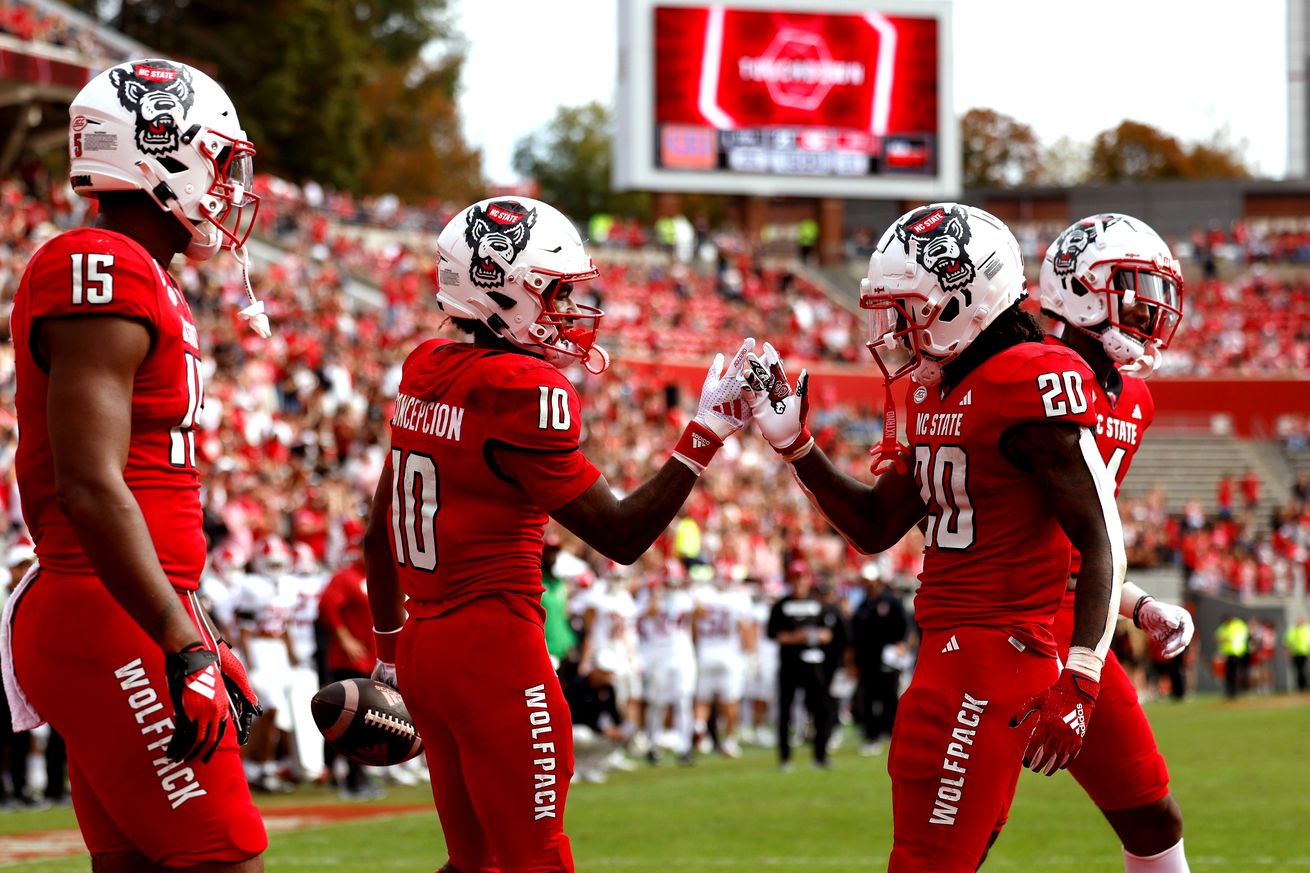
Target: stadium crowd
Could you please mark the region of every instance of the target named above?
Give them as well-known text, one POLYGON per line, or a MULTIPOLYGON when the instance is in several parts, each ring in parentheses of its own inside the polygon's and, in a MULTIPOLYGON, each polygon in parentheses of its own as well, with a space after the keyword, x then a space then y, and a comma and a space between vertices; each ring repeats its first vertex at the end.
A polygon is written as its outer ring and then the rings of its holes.
MULTIPOLYGON (((289 638, 287 669, 300 671, 268 692, 271 726, 285 732, 305 723, 307 697, 331 672, 323 660, 332 631, 317 620, 319 597, 331 576, 352 565, 387 445, 387 426, 402 360, 419 339, 452 330, 430 301, 436 253, 411 233, 441 226, 450 210, 403 207, 391 197, 365 201, 263 177, 260 234, 276 254, 250 277, 277 330, 268 342, 249 334, 235 312, 245 301, 240 275, 229 260, 203 273, 187 265, 174 272, 191 298, 205 360, 205 398, 198 449, 213 559, 204 590, 236 639, 289 638), (381 225, 402 233, 359 233, 360 225, 381 225), (374 299, 356 290, 361 282, 382 292, 374 299)), ((743 334, 772 339, 787 360, 865 362, 862 324, 799 275, 760 262, 738 238, 718 237, 705 270, 652 251, 601 263, 602 278, 584 290, 606 308, 602 339, 616 361, 605 375, 568 374, 584 398, 586 451, 620 492, 652 475, 684 426, 694 404, 641 359, 701 359, 735 348, 743 334)), ((639 595, 671 582, 685 584, 690 567, 702 566, 714 579, 755 580, 760 597, 776 597, 800 575, 813 580, 851 612, 861 601, 863 559, 815 513, 763 441, 750 434, 731 441, 688 502, 682 520, 626 575, 556 529, 575 586, 618 583, 639 595)), ((1278 516, 1268 537, 1255 539, 1250 517, 1190 506, 1178 517, 1166 515, 1162 493, 1122 506, 1131 563, 1136 567, 1181 562, 1194 590, 1285 594, 1304 584, 1310 528, 1305 496, 1278 516)), ((1190 371, 1302 376, 1310 366, 1306 283, 1250 275, 1236 282, 1201 281, 1190 287, 1187 320, 1170 360, 1190 371), (1255 294, 1264 306, 1235 305, 1255 294)), ((85 222, 87 203, 52 185, 36 196, 13 180, 0 185, 0 314, 7 315, 22 270, 36 247, 58 231, 85 222)), ((881 437, 881 409, 821 404, 811 419, 818 440, 843 468, 859 476, 868 470, 867 449, 881 437)), ((11 543, 23 534, 12 465, 16 441, 13 350, 0 345, 0 471, 4 534, 11 543)), ((876 563, 876 574, 903 595, 912 591, 921 557, 916 533, 876 563)), ((277 732, 271 730, 250 747, 252 784, 280 791, 277 732)), ((298 745, 299 776, 321 778, 326 765, 316 736, 298 745)), ((346 791, 364 797, 373 789, 356 777, 346 791)))

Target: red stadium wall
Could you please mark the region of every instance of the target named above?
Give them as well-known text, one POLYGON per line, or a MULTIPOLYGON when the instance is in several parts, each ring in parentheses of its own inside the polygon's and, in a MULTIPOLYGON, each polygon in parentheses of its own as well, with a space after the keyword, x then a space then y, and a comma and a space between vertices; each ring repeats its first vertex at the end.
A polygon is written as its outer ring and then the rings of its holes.
MULTIPOLYGON (((1227 416, 1226 428, 1234 435, 1247 438, 1268 438, 1275 435, 1277 421, 1284 416, 1310 416, 1310 380, 1193 379, 1179 378, 1159 378, 1151 381, 1150 386, 1156 401, 1158 425, 1164 428, 1178 427, 1211 429, 1217 416, 1227 416)), ((815 405, 820 406, 841 403, 880 408, 883 403, 883 385, 872 365, 863 368, 811 362, 808 366, 815 405)), ((699 392, 707 368, 700 364, 641 361, 623 358, 623 365, 640 372, 650 373, 693 394, 699 392)), ((897 385, 902 403, 908 380, 897 385)), ((794 380, 800 368, 788 374, 794 380)))

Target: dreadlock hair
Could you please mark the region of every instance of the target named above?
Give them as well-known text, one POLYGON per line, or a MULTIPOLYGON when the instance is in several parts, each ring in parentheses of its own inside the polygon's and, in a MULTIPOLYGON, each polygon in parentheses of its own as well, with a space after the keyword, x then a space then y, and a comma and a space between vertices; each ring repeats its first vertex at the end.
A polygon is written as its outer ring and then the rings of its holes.
POLYGON ((473 339, 485 342, 496 342, 499 338, 482 321, 472 318, 463 318, 451 316, 449 320, 456 328, 470 335, 473 339))
POLYGON ((943 381, 950 385, 959 384, 971 371, 994 355, 1012 346, 1027 342, 1041 342, 1046 335, 1033 314, 1021 308, 1022 298, 1002 313, 956 358, 943 367, 943 381))

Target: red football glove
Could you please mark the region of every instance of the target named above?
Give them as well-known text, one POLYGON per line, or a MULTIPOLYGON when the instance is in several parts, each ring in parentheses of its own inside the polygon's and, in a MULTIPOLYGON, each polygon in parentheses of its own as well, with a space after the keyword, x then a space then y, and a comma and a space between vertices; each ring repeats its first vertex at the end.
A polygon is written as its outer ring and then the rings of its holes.
POLYGON ((257 696, 251 687, 244 666, 225 640, 219 639, 217 645, 221 669, 227 694, 235 717, 234 722, 237 733, 238 744, 243 745, 247 742, 253 721, 263 712, 258 702, 257 696))
POLYGON ((230 709, 219 665, 219 655, 204 648, 202 643, 194 642, 178 652, 165 653, 166 676, 174 708, 174 734, 167 748, 167 757, 176 762, 189 761, 198 756, 206 763, 211 759, 227 728, 230 709))
POLYGON ((1099 682, 1072 669, 1065 669, 1052 686, 1029 699, 1010 721, 1010 728, 1018 727, 1026 722, 1031 715, 1037 715, 1023 755, 1023 766, 1048 776, 1065 767, 1075 758, 1081 748, 1099 689, 1099 682))

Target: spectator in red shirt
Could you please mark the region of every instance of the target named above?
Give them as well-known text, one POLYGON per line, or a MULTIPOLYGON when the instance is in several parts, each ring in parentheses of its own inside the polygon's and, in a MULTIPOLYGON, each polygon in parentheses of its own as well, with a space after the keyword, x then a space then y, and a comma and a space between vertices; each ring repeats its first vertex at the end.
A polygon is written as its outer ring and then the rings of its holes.
MULTIPOLYGON (((320 596, 319 617, 327 642, 327 666, 332 682, 369 677, 376 659, 373 647, 372 620, 368 602, 362 552, 357 552, 353 561, 331 578, 320 596)), ((349 758, 343 794, 347 799, 367 799, 378 795, 370 785, 362 765, 349 758)), ((331 773, 336 754, 330 745, 325 747, 325 763, 331 773)))
POLYGON ((1223 519, 1231 518, 1233 501, 1233 482, 1230 473, 1224 473, 1218 482, 1216 497, 1218 516, 1223 519))
POLYGON ((1247 510, 1249 511, 1255 508, 1259 501, 1261 483, 1258 475, 1254 470, 1248 469, 1240 483, 1243 499, 1247 510))

